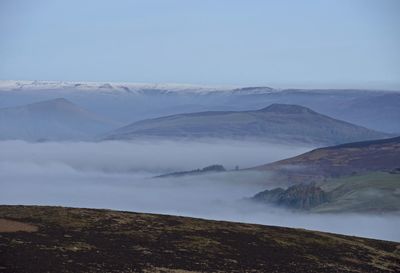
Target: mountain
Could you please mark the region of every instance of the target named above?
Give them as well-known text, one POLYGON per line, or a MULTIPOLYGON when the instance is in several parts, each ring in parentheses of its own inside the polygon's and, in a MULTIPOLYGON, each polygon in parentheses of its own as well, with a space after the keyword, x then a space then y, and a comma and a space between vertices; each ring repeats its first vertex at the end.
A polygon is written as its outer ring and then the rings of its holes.
POLYGON ((261 86, 251 87, 219 86, 205 86, 182 84, 155 84, 100 82, 10 81, 0 81, 0 108, 11 107, 59 97, 63 97, 89 110, 111 119, 119 121, 125 124, 146 119, 182 113, 190 113, 202 111, 236 111, 255 110, 274 103, 302 105, 320 113, 341 120, 388 133, 400 133, 400 92, 383 90, 327 89, 281 89, 261 86))
MULTIPOLYGON (((373 128, 380 131, 389 132, 400 134, 400 122, 396 122, 396 120, 400 120, 400 93, 379 94, 372 98, 367 97, 356 99, 348 103, 347 107, 339 107, 336 111, 339 112, 334 116, 340 119, 342 118, 350 121, 357 122, 355 123, 366 126, 369 128, 373 128), (340 114, 341 108, 344 108, 342 112, 340 114)), ((333 114, 335 110, 330 109, 333 114)))
POLYGON ((296 105, 278 104, 273 104, 263 109, 251 111, 213 111, 174 115, 170 116, 136 122, 107 134, 106 139, 125 140, 143 137, 180 138, 211 138, 269 140, 284 142, 295 142, 313 144, 335 144, 353 141, 373 139, 385 137, 386 134, 371 130, 325 116, 313 111, 308 108, 296 105))
POLYGON ((172 273, 187 272, 274 272, 278 273, 299 272, 400 272, 400 256, 398 243, 298 229, 208 220, 174 216, 89 209, 54 207, 24 206, 0 206, 0 271, 6 273, 35 272, 167 272, 172 273))
POLYGON ((268 171, 274 173, 274 180, 287 184, 302 183, 319 182, 329 178, 333 178, 379 171, 390 172, 400 167, 400 136, 394 138, 350 143, 329 147, 317 149, 300 155, 295 157, 263 165, 250 169, 261 171, 268 171))
POLYGON ((46 140, 61 140, 86 139, 111 129, 117 127, 121 124, 101 117, 75 105, 69 101, 63 98, 56 99, 48 100, 22 106, 0 109, 0 139, 4 140, 8 139, 18 139, 31 141, 46 140))

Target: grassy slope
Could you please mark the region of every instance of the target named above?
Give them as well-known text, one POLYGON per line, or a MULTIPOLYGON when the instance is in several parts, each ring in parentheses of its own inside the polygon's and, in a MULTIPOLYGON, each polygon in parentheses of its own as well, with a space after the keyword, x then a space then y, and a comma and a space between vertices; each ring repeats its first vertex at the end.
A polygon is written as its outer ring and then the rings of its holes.
POLYGON ((182 217, 132 213, 103 210, 77 209, 53 207, 15 206, 0 206, 0 218, 9 219, 34 225, 39 229, 30 228, 33 232, 16 232, 0 233, 0 272, 186 272, 395 272, 400 270, 400 245, 396 243, 295 229, 197 219, 182 217))
POLYGON ((331 193, 333 201, 323 204, 313 209, 313 211, 318 212, 381 212, 400 211, 400 174, 394 174, 383 172, 373 172, 363 175, 359 175, 328 180, 329 181, 319 184, 324 191, 331 193))

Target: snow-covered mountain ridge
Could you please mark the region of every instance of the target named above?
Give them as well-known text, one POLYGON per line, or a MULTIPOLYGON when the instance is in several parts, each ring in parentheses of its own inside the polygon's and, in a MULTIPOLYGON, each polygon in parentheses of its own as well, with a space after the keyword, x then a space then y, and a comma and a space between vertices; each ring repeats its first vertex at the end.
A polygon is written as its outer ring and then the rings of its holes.
POLYGON ((358 89, 327 89, 316 88, 312 89, 296 88, 274 88, 266 86, 252 86, 230 85, 207 85, 176 83, 151 83, 129 82, 101 82, 79 81, 55 81, 23 80, 0 80, 0 91, 11 91, 58 90, 81 91, 87 91, 113 93, 125 93, 142 94, 148 91, 160 93, 178 93, 201 94, 219 93, 252 95, 250 94, 266 94, 289 90, 301 92, 317 92, 326 91, 330 92, 334 90, 338 91, 373 92, 400 92, 400 90, 396 91, 392 90, 358 89))
POLYGON ((117 92, 130 93, 142 93, 150 90, 162 93, 179 92, 204 94, 202 93, 210 93, 218 91, 221 92, 235 92, 254 93, 259 94, 272 92, 277 90, 267 87, 250 87, 242 88, 238 86, 212 86, 188 84, 164 83, 137 83, 115 82, 80 82, 58 81, 48 81, 0 80, 0 90, 5 91, 15 91, 22 90, 26 91, 31 90, 57 90, 62 89, 66 90, 89 91, 117 92))

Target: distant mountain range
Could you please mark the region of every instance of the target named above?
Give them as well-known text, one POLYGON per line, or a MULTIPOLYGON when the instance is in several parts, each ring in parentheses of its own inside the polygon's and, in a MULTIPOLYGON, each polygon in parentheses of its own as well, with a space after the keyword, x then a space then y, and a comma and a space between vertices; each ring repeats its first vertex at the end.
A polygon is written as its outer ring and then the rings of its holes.
POLYGON ((206 86, 179 84, 152 84, 130 83, 82 82, 16 81, 0 81, 0 108, 10 107, 63 97, 92 112, 126 124, 141 120, 182 113, 190 113, 204 111, 240 111, 260 109, 273 103, 302 105, 322 114, 379 131, 390 133, 400 133, 400 92, 379 90, 323 89, 281 89, 259 86, 254 87, 206 86))
POLYGON ((265 141, 299 143, 317 145, 328 145, 387 137, 389 135, 325 116, 304 107, 296 105, 274 104, 259 110, 241 111, 215 111, 181 114, 136 122, 118 129, 121 123, 100 116, 78 106, 63 98, 54 99, 21 106, 0 109, 0 139, 19 139, 33 141, 56 140, 91 140, 103 135, 105 140, 129 140, 139 138, 182 138, 189 139, 210 138, 260 140, 265 141))
POLYGON ((89 139, 97 135, 117 127, 122 124, 99 116, 84 109, 79 107, 67 100, 62 98, 58 98, 50 100, 16 107, 0 109, 0 139, 4 140, 19 139, 31 141, 52 140, 76 140, 89 139))
POLYGON ((388 136, 387 134, 379 132, 328 117, 303 106, 283 104, 273 104, 260 110, 242 111, 213 111, 174 115, 170 116, 136 122, 109 133, 105 138, 109 140, 126 140, 145 137, 174 138, 186 138, 190 139, 205 138, 245 139, 296 143, 319 144, 336 144, 354 141, 376 139, 388 136))
POLYGON ((33 141, 58 140, 90 140, 97 139, 102 135, 101 139, 112 140, 129 140, 139 138, 184 138, 188 139, 211 138, 272 141, 277 142, 302 143, 316 145, 326 145, 343 143, 352 141, 373 139, 385 137, 389 135, 328 117, 315 112, 308 108, 296 105, 274 104, 259 110, 241 111, 215 111, 181 114, 136 122, 120 128, 121 123, 100 116, 78 106, 62 97, 50 100, 43 101, 21 106, 6 108, 0 108, 0 139, 19 139, 33 141))

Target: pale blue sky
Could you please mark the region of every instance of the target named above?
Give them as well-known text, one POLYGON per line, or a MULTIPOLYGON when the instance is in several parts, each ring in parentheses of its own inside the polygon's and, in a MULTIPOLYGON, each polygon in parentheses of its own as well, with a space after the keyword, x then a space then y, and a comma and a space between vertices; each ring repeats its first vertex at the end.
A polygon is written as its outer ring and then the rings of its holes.
POLYGON ((92 81, 164 82, 210 84, 268 85, 275 87, 335 87, 400 89, 400 0, 278 0, 274 1, 260 0, 115 0, 111 1, 91 0, 0 0, 0 79, 92 81))

